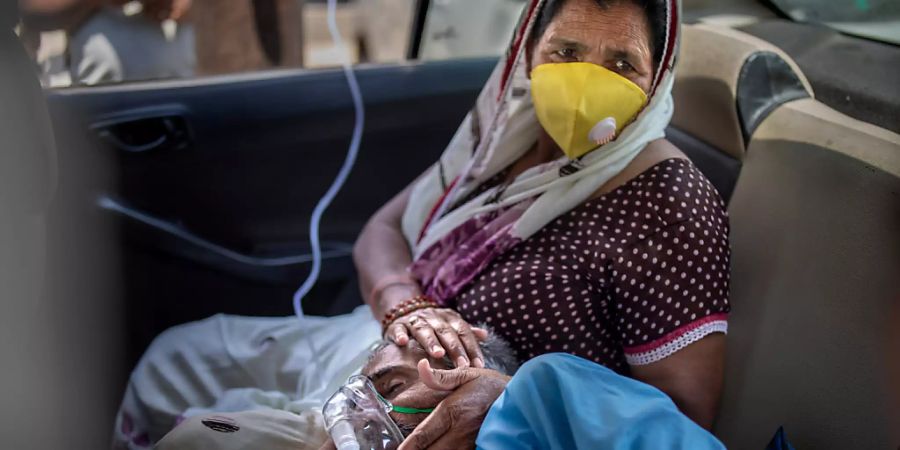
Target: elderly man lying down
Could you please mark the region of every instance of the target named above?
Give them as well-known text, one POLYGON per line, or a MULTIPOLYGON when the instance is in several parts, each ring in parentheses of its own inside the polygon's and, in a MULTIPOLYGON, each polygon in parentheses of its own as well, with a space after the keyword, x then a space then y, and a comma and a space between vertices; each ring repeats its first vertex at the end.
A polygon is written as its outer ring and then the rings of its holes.
MULTIPOLYGON (((653 387, 619 375, 595 363, 568 354, 549 354, 530 360, 520 370, 510 347, 490 332, 481 343, 486 368, 455 367, 448 358, 434 359, 415 341, 403 348, 388 342, 378 345, 363 368, 355 386, 365 391, 367 386, 391 410, 383 424, 375 423, 373 427, 396 428, 404 439, 400 449, 463 448, 508 449, 512 448, 671 449, 724 449, 715 438, 681 413, 667 396, 653 387), (466 398, 468 402, 443 402, 450 397, 466 398)), ((281 410, 268 409, 242 412, 203 414, 184 421, 158 443, 158 449, 275 449, 336 448, 321 422, 316 433, 310 433, 309 417, 281 410)), ((368 446, 364 444, 358 448, 397 448, 395 444, 368 446)))

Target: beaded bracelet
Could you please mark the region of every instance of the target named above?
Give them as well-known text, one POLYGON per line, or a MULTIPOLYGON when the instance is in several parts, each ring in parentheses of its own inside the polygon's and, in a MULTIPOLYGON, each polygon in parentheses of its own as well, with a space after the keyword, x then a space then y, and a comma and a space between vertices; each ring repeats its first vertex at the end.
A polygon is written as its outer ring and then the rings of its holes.
POLYGON ((389 310, 381 322, 384 332, 395 321, 401 317, 418 310, 422 309, 440 307, 437 303, 429 297, 424 295, 418 295, 400 303, 389 310))

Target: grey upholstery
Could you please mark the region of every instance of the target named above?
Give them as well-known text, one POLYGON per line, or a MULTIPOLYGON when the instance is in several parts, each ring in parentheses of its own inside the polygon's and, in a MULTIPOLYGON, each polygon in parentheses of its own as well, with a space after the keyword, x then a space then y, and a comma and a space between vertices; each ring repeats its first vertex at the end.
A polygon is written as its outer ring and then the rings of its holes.
POLYGON ((0 448, 23 450, 78 448, 108 448, 115 398, 120 390, 118 378, 120 360, 114 350, 120 338, 115 322, 108 320, 109 300, 97 295, 98 280, 80 276, 86 268, 101 267, 98 247, 88 238, 96 228, 85 222, 75 221, 65 210, 74 205, 68 202, 60 208, 60 190, 56 189, 56 157, 53 131, 36 70, 12 29, 15 19, 15 0, 1 0, 0 5, 0 138, 0 356, 4 364, 0 376, 0 448), (84 247, 58 246, 58 242, 86 243, 84 247))
MULTIPOLYGON (((46 274, 46 222, 44 213, 52 190, 54 174, 54 155, 48 115, 33 67, 11 28, 9 2, 4 2, 2 25, 0 32, 0 155, 0 274, 0 356, 5 362, 0 377, 0 395, 4 405, 0 418, 0 448, 40 448, 32 440, 43 433, 50 411, 39 406, 29 408, 24 405, 50 405, 62 396, 61 375, 52 375, 56 370, 52 358, 61 351, 54 347, 55 341, 47 337, 46 317, 49 312, 43 297, 46 274)), ((45 444, 53 444, 38 437, 38 441, 45 444)))

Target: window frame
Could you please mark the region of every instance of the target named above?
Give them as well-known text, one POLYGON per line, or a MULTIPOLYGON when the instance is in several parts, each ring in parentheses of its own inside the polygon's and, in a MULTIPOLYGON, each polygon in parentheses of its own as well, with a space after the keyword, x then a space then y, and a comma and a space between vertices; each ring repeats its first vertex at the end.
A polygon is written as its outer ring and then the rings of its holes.
POLYGON ((415 60, 419 59, 421 44, 425 26, 427 21, 427 17, 430 6, 430 0, 417 0, 413 17, 412 29, 410 35, 410 40, 407 55, 407 60, 415 60))

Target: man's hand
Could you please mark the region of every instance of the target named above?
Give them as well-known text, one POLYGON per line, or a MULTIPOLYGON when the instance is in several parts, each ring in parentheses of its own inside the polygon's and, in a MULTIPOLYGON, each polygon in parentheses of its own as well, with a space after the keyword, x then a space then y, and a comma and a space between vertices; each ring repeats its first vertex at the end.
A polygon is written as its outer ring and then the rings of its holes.
POLYGON ((421 381, 431 389, 454 392, 438 404, 437 408, 406 438, 398 450, 447 449, 470 449, 475 447, 475 441, 483 421, 490 407, 503 391, 510 378, 493 370, 466 367, 449 370, 440 370, 431 368, 427 360, 422 359, 417 366, 421 381))

